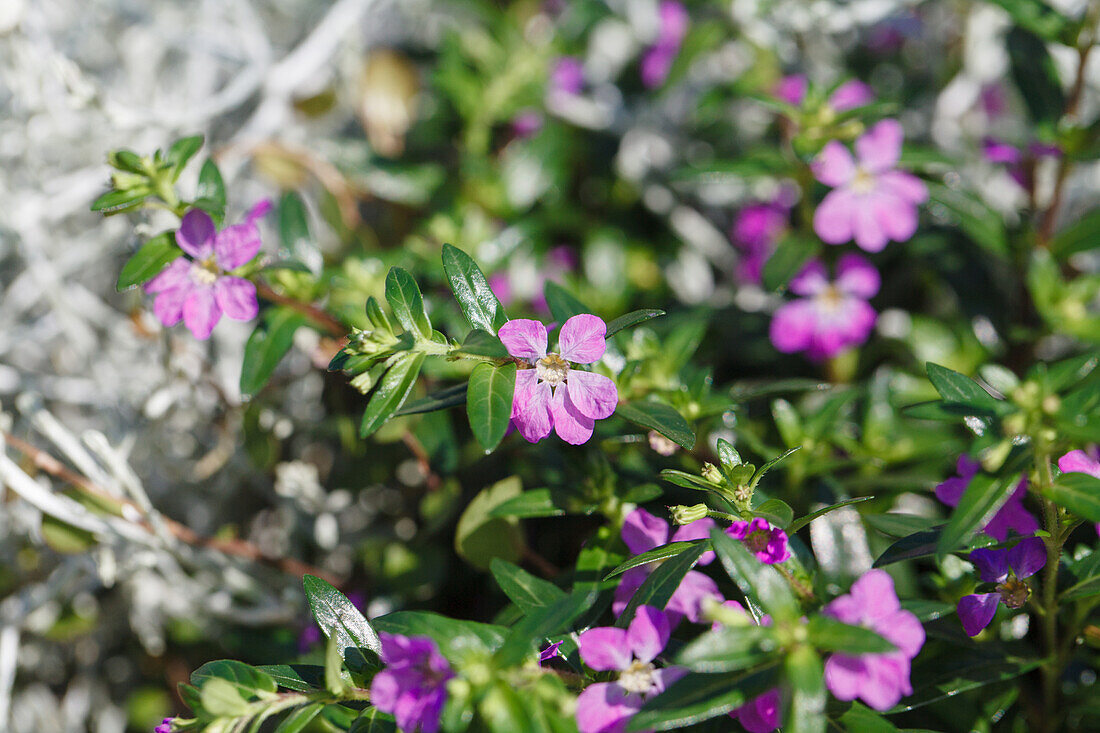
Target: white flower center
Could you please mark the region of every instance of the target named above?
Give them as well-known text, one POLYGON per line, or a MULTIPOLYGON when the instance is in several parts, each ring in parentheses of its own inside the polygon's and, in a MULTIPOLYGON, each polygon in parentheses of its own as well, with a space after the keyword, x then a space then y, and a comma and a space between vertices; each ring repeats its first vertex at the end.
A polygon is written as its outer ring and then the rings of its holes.
POLYGON ((555 387, 565 382, 569 371, 569 364, 558 354, 551 353, 536 362, 537 378, 555 387))
POLYGON ((621 687, 629 693, 648 694, 655 684, 655 669, 653 665, 636 659, 628 668, 621 673, 618 682, 621 687))
POLYGON ((817 301, 826 311, 833 312, 839 310, 845 299, 844 295, 835 285, 831 284, 825 287, 817 296, 817 301))
POLYGON ((212 257, 201 262, 196 261, 192 264, 190 272, 191 279, 197 284, 202 285, 213 285, 216 281, 218 277, 217 266, 212 257))
POLYGON ((869 193, 874 190, 876 180, 874 175, 859 167, 857 167, 855 174, 850 184, 851 190, 858 194, 864 194, 869 193))

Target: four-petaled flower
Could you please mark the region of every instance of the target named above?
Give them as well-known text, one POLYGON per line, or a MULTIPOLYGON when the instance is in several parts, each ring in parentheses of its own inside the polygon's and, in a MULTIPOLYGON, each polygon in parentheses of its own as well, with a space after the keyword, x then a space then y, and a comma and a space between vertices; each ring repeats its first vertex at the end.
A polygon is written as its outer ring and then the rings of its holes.
POLYGON ((441 655, 433 640, 425 636, 406 636, 381 632, 379 636, 381 643, 381 659, 386 665, 385 669, 375 675, 371 685, 371 702, 380 710, 394 715, 398 726, 403 733, 435 733, 439 729, 441 712, 447 697, 446 682, 455 676, 446 659, 441 655))
POLYGON ((618 673, 615 681, 591 684, 577 697, 576 720, 580 733, 618 733, 625 729, 626 723, 642 706, 646 699, 663 691, 673 682, 686 674, 686 670, 674 667, 656 668, 653 662, 668 642, 670 634, 669 622, 663 613, 652 606, 643 605, 638 607, 635 615, 628 628, 600 627, 588 629, 578 636, 579 653, 585 664, 597 671, 618 673))
POLYGON ((982 582, 996 583, 995 592, 967 595, 960 599, 957 609, 960 620, 967 635, 973 637, 980 633, 992 620, 1001 601, 1010 609, 1019 609, 1026 603, 1031 591, 1022 580, 1033 575, 1045 566, 1047 558, 1046 549, 1042 540, 1035 536, 1023 540, 1011 549, 978 549, 970 553, 970 560, 977 566, 982 582))
POLYGON ((735 521, 725 530, 727 534, 741 541, 763 564, 774 564, 784 562, 790 557, 787 534, 780 528, 772 528, 767 520, 760 517, 756 517, 749 521, 735 521))
MULTIPOLYGON (((640 507, 625 518, 621 534, 624 541, 631 553, 638 555, 669 543, 707 538, 715 522, 707 517, 680 527, 669 537, 670 529, 669 524, 640 507)), ((706 599, 722 600, 722 596, 715 581, 704 573, 692 570, 687 573, 666 605, 665 613, 671 626, 675 627, 686 616, 693 624, 703 619, 702 605, 706 599)), ((635 593, 655 567, 655 563, 634 567, 624 572, 614 595, 612 610, 615 615, 622 613, 635 593)), ((697 564, 706 566, 716 558, 713 550, 702 554, 697 564)))
POLYGON ((547 436, 552 429, 566 442, 576 445, 585 443, 592 436, 595 420, 609 417, 616 410, 618 395, 614 382, 606 376, 573 368, 569 363, 588 364, 599 361, 606 349, 606 323, 595 315, 579 314, 567 320, 559 333, 559 353, 547 353, 547 330, 541 322, 527 319, 513 319, 502 325, 498 334, 509 354, 522 362, 517 373, 513 399, 512 420, 521 435, 530 442, 536 442, 547 436))
POLYGON ((859 247, 870 252, 880 252, 890 240, 902 242, 912 237, 918 225, 917 206, 929 197, 925 184, 912 174, 894 169, 900 157, 903 132, 901 125, 895 120, 887 119, 879 122, 855 142, 858 161, 854 160, 847 147, 835 140, 828 142, 813 165, 814 174, 819 181, 833 188, 814 212, 813 229, 824 242, 831 244, 840 244, 853 239, 859 247))
POLYGON ((850 253, 842 256, 838 262, 836 279, 831 283, 827 278, 824 264, 818 260, 810 261, 790 283, 791 292, 804 297, 784 304, 775 312, 769 330, 770 340, 777 350, 786 353, 805 351, 810 358, 816 360, 831 358, 848 348, 860 345, 868 339, 876 321, 877 313, 867 301, 878 292, 881 280, 877 271, 866 259, 850 253))
POLYGON ((165 327, 173 326, 182 319, 197 339, 207 339, 223 314, 234 320, 250 320, 258 314, 256 287, 249 281, 226 273, 254 259, 262 244, 256 221, 271 209, 270 201, 264 200, 255 205, 244 221, 218 232, 210 216, 200 209, 192 209, 185 214, 174 239, 187 256, 180 256, 144 286, 147 293, 155 293, 154 313, 165 327))
POLYGON ((679 51, 690 21, 687 11, 683 5, 675 0, 662 0, 658 10, 658 36, 655 44, 647 51, 642 60, 640 73, 644 85, 648 88, 655 88, 664 82, 679 51))
MULTIPOLYGON (((1022 500, 1027 492, 1027 480, 1024 476, 1009 499, 986 525, 982 531, 999 541, 1005 541, 1011 529, 1023 536, 1030 536, 1040 528, 1037 519, 1023 507, 1022 500)), ((947 479, 935 488, 936 497, 945 504, 952 507, 957 505, 970 482, 979 469, 981 464, 962 454, 957 461, 957 470, 958 476, 947 479)))
POLYGON ((852 585, 850 593, 839 597, 825 606, 824 613, 848 624, 862 626, 873 630, 895 646, 896 650, 890 653, 854 655, 833 653, 825 663, 825 681, 831 692, 839 699, 847 701, 859 697, 871 707, 879 711, 891 708, 905 695, 911 694, 910 673, 911 660, 917 655, 925 640, 925 633, 920 622, 914 614, 901 608, 895 592, 892 578, 883 570, 870 570, 852 585))

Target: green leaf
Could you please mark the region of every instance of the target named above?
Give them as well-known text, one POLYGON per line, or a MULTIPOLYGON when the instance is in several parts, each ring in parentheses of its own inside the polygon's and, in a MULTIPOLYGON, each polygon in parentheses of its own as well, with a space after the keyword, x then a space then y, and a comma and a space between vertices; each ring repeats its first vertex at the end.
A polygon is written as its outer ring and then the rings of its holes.
POLYGON ((858 497, 841 501, 817 510, 792 522, 785 529, 789 536, 800 529, 806 526, 815 519, 838 509, 851 505, 875 499, 874 495, 865 497, 858 497))
POLYGON ((977 420, 984 430, 988 429, 992 424, 991 418, 995 415, 991 410, 950 403, 943 400, 935 400, 908 405, 902 408, 902 413, 910 418, 946 422, 957 422, 963 418, 969 425, 972 420, 977 420))
POLYGON ((789 621, 801 617, 801 610, 788 584, 773 567, 760 563, 758 559, 747 550, 741 542, 726 534, 722 529, 716 527, 711 530, 712 545, 726 572, 748 598, 757 603, 779 623, 789 621))
POLYGON ((839 722, 846 731, 859 731, 863 733, 894 733, 899 730, 881 715, 858 702, 853 702, 851 707, 839 718, 839 722))
POLYGON ((1092 597, 1100 594, 1100 574, 1096 574, 1079 581, 1071 585, 1061 592, 1059 598, 1060 602, 1064 602, 1092 597))
POLYGON ((571 316, 593 312, 558 284, 548 280, 544 287, 544 296, 553 317, 560 324, 564 324, 571 316))
POLYGON ((398 733, 394 717, 389 714, 383 713, 376 708, 369 708, 362 711, 349 728, 347 733, 398 733))
POLYGON ((1042 0, 988 0, 993 4, 998 5, 1010 15, 1015 24, 1026 29, 1048 41, 1057 42, 1073 46, 1074 38, 1073 21, 1042 0))
POLYGON ((145 175, 147 171, 143 159, 138 155, 132 151, 125 149, 119 149, 108 154, 108 163, 113 167, 122 170, 142 175, 145 175))
POLYGON ((184 254, 182 250, 175 244, 173 232, 163 232, 148 240, 124 265, 119 275, 116 285, 116 290, 120 292, 132 286, 144 284, 158 274, 168 264, 184 254))
POLYGON ((644 309, 631 312, 613 320, 607 326, 605 337, 609 338, 616 333, 625 329, 633 327, 651 319, 665 315, 665 311, 657 309, 644 309))
POLYGON ((753 474, 750 483, 750 488, 755 488, 763 477, 776 465, 797 451, 800 450, 801 446, 795 446, 786 451, 782 454, 766 462, 757 470, 753 474))
POLYGON ((372 434, 400 409, 414 386, 426 356, 424 353, 406 353, 398 357, 396 362, 387 370, 373 393, 364 413, 360 429, 360 436, 365 438, 372 434))
POLYGON ((292 346, 295 332, 307 323, 305 315, 280 305, 267 310, 262 321, 253 331, 246 343, 241 367, 240 390, 243 396, 248 397, 257 394, 268 381, 278 364, 292 346))
POLYGON ((312 274, 319 274, 322 258, 310 232, 307 210, 300 196, 292 191, 284 194, 280 201, 277 209, 279 234, 282 245, 290 255, 305 264, 312 274))
POLYGON ((1026 659, 1005 655, 1003 651, 998 654, 984 656, 970 648, 966 654, 956 654, 945 657, 941 656, 927 662, 916 664, 912 676, 913 681, 922 680, 921 685, 914 683, 914 694, 905 698, 900 704, 885 712, 890 715, 910 711, 988 685, 1006 681, 1024 675, 1042 665, 1043 659, 1026 659))
POLYGON ((695 436, 687 422, 676 409, 667 404, 653 400, 645 400, 628 403, 621 403, 617 406, 616 414, 626 420, 647 429, 655 431, 688 450, 694 448, 695 436))
POLYGON ((466 403, 468 386, 468 382, 458 384, 409 403, 394 413, 394 417, 404 415, 417 414, 446 409, 466 403))
POLYGON ((761 273, 763 287, 767 290, 772 291, 778 290, 786 285, 819 251, 819 246, 814 240, 792 236, 784 239, 765 263, 761 273))
POLYGON ((480 329, 473 329, 466 337, 461 346, 455 353, 460 354, 467 354, 475 356, 482 356, 495 359, 509 359, 510 355, 498 337, 480 329))
POLYGON ((1043 40, 1032 32, 1014 26, 1005 37, 1009 56, 1011 73, 1031 118, 1033 124, 1053 127, 1061 118, 1066 108, 1065 96, 1055 63, 1043 40))
POLYGON ((316 665, 303 665, 299 664, 283 665, 262 665, 255 668, 272 677, 279 687, 298 692, 311 692, 323 688, 323 667, 316 665))
POLYGON ((530 717, 530 705, 518 691, 501 680, 492 686, 478 704, 479 717, 488 727, 489 733, 539 733, 530 717))
POLYGON ((364 648, 377 655, 381 653, 380 641, 375 631, 361 613, 344 594, 323 579, 308 574, 303 577, 303 584, 313 617, 326 637, 335 638, 343 657, 352 671, 379 668, 377 657, 364 653, 364 648))
POLYGON ((241 695, 234 685, 224 679, 216 678, 210 680, 200 688, 200 697, 203 710, 214 716, 238 717, 249 712, 248 702, 241 695))
POLYGON ((809 639, 818 650, 825 651, 838 651, 853 655, 866 654, 884 654, 897 650, 894 645, 872 630, 859 626, 852 626, 826 616, 820 615, 811 618, 806 627, 809 639))
POLYGON ((85 553, 98 544, 98 539, 94 533, 71 525, 50 515, 43 514, 39 529, 42 539, 50 548, 59 553, 76 555, 85 553))
POLYGON ((929 191, 930 201, 943 207, 949 216, 972 241, 995 255, 1007 259, 1010 255, 1003 216, 973 195, 930 181, 925 181, 929 191))
POLYGON ((1017 479, 1014 477, 1009 480, 978 474, 972 479, 941 533, 936 546, 936 554, 942 556, 955 550, 989 522, 1000 508, 1010 499, 1016 487, 1017 479))
POLYGON ((1049 390, 1056 392, 1062 392, 1074 386, 1093 373, 1100 364, 1100 354, 1094 351, 1065 359, 1047 367, 1046 372, 1046 383, 1049 390))
POLYGON ((152 193, 149 189, 142 187, 118 191, 109 191, 99 197, 92 203, 90 210, 103 213, 108 216, 138 205, 152 193))
POLYGON ((799 646, 792 650, 787 656, 784 662, 784 673, 790 689, 790 698, 787 716, 783 716, 785 733, 822 733, 826 726, 826 718, 824 714, 826 695, 823 664, 821 658, 813 648, 806 646, 799 646))
POLYGON ((636 609, 642 605, 648 605, 663 610, 685 576, 707 549, 705 543, 697 543, 682 550, 681 553, 667 560, 651 573, 635 593, 617 620, 615 625, 621 628, 627 628, 634 616, 636 609))
POLYGON ((526 613, 545 606, 566 596, 565 592, 551 582, 532 575, 515 564, 494 557, 490 562, 490 569, 498 585, 513 603, 526 613))
POLYGON ((173 180, 177 179, 184 168, 189 161, 202 146, 204 141, 204 135, 196 135, 177 140, 170 147, 166 157, 166 161, 174 170, 173 180))
POLYGON ((473 328, 495 335, 497 331, 508 319, 502 305, 489 285, 485 276, 473 259, 460 249, 445 243, 442 249, 443 266, 453 292, 467 319, 473 328))
POLYGON ((495 662, 502 667, 507 667, 517 664, 548 636, 557 634, 569 628, 573 622, 592 606, 597 596, 595 591, 574 593, 558 599, 546 605, 528 612, 524 618, 511 628, 507 637, 495 656, 495 662))
POLYGON ((1087 474, 1075 472, 1064 474, 1058 478, 1050 488, 1044 492, 1054 502, 1087 521, 1095 523, 1100 522, 1100 479, 1087 474))
POLYGON ((203 689, 213 680, 221 680, 231 685, 242 699, 248 699, 277 691, 276 681, 264 671, 236 660, 217 660, 206 663, 191 673, 190 678, 191 684, 203 689))
POLYGON ((349 685, 343 674, 344 667, 342 646, 338 640, 337 636, 333 635, 327 639, 324 666, 325 689, 335 697, 340 697, 348 691, 349 685))
POLYGON ((521 494, 522 488, 518 477, 512 476, 483 489, 469 504, 459 519, 455 532, 455 548, 457 553, 480 571, 488 569, 492 559, 498 557, 513 563, 518 561, 522 556, 525 544, 522 531, 517 520, 513 518, 501 518, 490 516, 492 509, 506 501, 521 494))
POLYGON ((695 672, 711 673, 736 671, 754 667, 774 657, 780 652, 781 645, 778 633, 773 627, 749 625, 741 627, 722 626, 704 633, 683 647, 676 657, 676 664, 686 667, 695 672))
POLYGON ((446 655, 455 650, 461 650, 470 646, 478 646, 490 651, 497 649, 503 642, 506 635, 506 629, 495 625, 449 618, 432 612, 416 611, 401 611, 374 618, 373 625, 378 631, 408 636, 423 635, 432 638, 446 655))
POLYGON ((999 415, 1004 415, 1015 411, 1015 406, 994 397, 986 391, 976 382, 963 374, 928 361, 926 368, 929 380, 947 403, 981 409, 999 415))
POLYGON ((466 404, 468 417, 471 429, 481 447, 487 452, 494 450, 503 438, 508 428, 512 412, 517 367, 515 363, 500 365, 481 363, 473 369, 469 380, 466 404))
POLYGON ((1083 215, 1053 237, 1050 243, 1050 247, 1053 254, 1058 260, 1063 260, 1076 253, 1094 248, 1098 239, 1100 239, 1100 208, 1096 208, 1083 215))
POLYGON ((721 487, 699 476, 674 469, 663 469, 660 475, 667 481, 681 487, 697 490, 708 491, 720 491, 721 487))
POLYGON ((775 686, 778 682, 777 669, 771 667, 751 674, 741 672, 713 674, 701 673, 690 673, 671 685, 662 693, 647 700, 642 709, 628 722, 627 731, 658 730, 669 730, 685 728, 709 719, 724 715, 775 686))
POLYGON ((527 518, 562 516, 568 512, 556 502, 552 491, 547 488, 528 490, 519 495, 498 504, 489 512, 488 516, 504 518, 508 517, 527 518))
POLYGON ((781 500, 775 499, 768 499, 752 509, 753 515, 767 519, 774 526, 785 528, 790 524, 793 518, 793 511, 791 507, 781 500))
POLYGON ((432 327, 424 308, 423 300, 419 287, 410 273, 400 267, 392 267, 385 280, 385 296, 396 318, 405 330, 425 341, 432 337, 432 327))
POLYGON ((275 733, 300 733, 316 717, 325 704, 319 702, 310 704, 296 710, 286 717, 275 730, 275 733))
POLYGON ((221 221, 224 217, 227 200, 224 181, 219 168, 213 159, 207 159, 200 170, 196 195, 195 206, 208 212, 216 221, 221 221))
POLYGON ((894 538, 907 537, 915 533, 927 531, 944 523, 941 519, 934 518, 911 514, 890 512, 885 514, 869 515, 863 515, 863 519, 874 529, 894 538))
POLYGON ((707 545, 706 540, 688 540, 669 543, 630 558, 618 566, 603 578, 607 580, 635 567, 663 560, 678 555, 693 546, 699 544, 707 545))

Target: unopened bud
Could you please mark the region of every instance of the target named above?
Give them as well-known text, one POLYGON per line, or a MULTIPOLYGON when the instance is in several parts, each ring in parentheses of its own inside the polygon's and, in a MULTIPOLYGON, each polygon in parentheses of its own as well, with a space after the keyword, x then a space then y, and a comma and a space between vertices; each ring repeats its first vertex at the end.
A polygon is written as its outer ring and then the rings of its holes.
POLYGON ((1022 413, 1016 413, 1007 417, 1003 423, 1006 433, 1010 435, 1020 435, 1026 432, 1027 426, 1026 416, 1022 413))
POLYGON ((673 520, 677 525, 686 525, 704 518, 707 516, 708 508, 705 504, 700 503, 692 506, 680 505, 668 507, 673 520))
POLYGON ((1061 405, 1061 401, 1057 395, 1048 395, 1042 402, 1041 406, 1044 413, 1051 415, 1056 414, 1060 409, 1061 405))
POLYGON ((704 464, 701 474, 704 479, 716 484, 721 484, 723 481, 723 476, 720 470, 714 465, 708 462, 704 464))

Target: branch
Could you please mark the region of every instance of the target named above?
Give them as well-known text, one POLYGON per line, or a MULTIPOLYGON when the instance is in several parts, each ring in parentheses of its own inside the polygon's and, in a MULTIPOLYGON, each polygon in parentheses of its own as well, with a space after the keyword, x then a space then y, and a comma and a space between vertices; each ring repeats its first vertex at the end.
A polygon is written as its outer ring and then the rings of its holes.
POLYGON ((259 296, 273 303, 286 306, 303 314, 322 327, 332 335, 338 338, 346 336, 347 328, 338 320, 325 311, 315 306, 291 298, 278 293, 264 283, 256 282, 256 288, 259 296))

